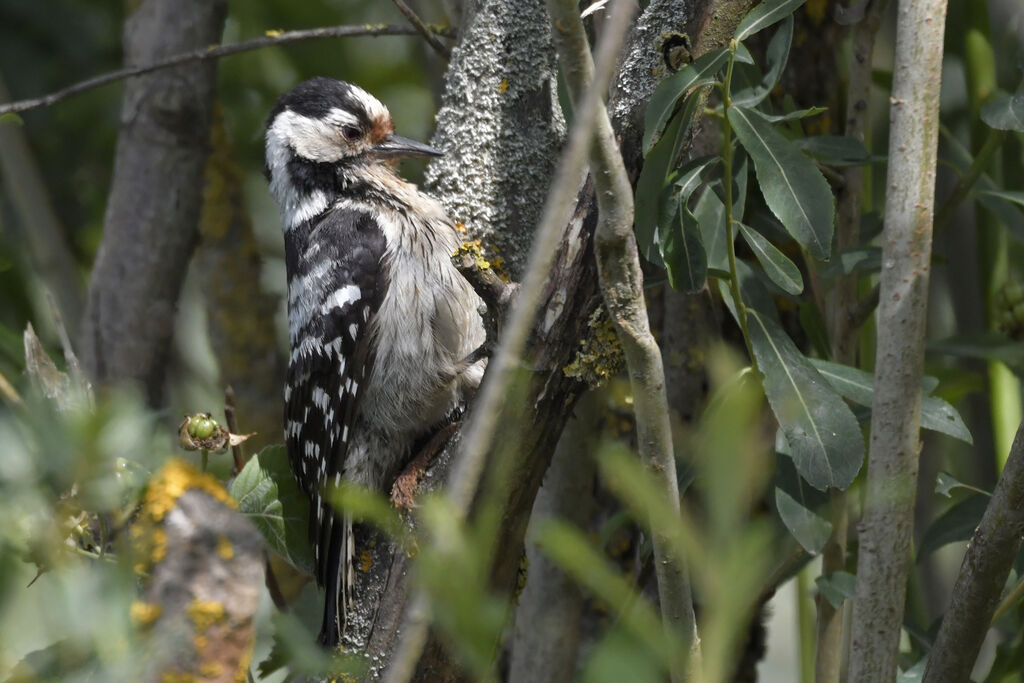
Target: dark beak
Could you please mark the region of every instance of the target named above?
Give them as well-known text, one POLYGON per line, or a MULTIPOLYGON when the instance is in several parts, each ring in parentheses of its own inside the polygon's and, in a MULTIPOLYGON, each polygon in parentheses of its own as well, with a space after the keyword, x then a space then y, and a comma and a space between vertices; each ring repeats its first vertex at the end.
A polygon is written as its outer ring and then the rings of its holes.
POLYGON ((390 134, 373 148, 376 155, 382 157, 419 156, 434 157, 444 156, 442 152, 428 145, 394 134, 390 134))

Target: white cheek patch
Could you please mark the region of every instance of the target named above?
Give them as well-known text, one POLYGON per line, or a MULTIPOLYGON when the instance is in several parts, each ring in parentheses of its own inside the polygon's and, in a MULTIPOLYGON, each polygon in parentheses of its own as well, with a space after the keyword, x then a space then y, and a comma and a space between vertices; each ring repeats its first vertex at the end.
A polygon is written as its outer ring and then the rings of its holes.
POLYGON ((306 117, 290 110, 286 110, 277 115, 268 131, 268 146, 272 136, 289 146, 301 157, 318 162, 336 162, 346 156, 346 149, 337 129, 327 121, 306 117))

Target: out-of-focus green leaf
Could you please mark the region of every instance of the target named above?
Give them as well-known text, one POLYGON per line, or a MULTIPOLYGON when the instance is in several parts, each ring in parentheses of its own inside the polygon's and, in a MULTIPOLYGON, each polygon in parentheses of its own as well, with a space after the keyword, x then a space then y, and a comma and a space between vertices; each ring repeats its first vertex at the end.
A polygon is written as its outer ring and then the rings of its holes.
POLYGON ((923 678, 928 659, 927 655, 919 659, 911 668, 899 672, 896 683, 919 683, 923 678))
POLYGON ((230 494, 238 502, 240 511, 253 522, 271 548, 299 570, 312 574, 314 570, 308 537, 308 500, 300 490, 289 467, 287 454, 283 445, 267 446, 248 461, 231 485, 230 494))
POLYGON ((803 290, 803 283, 801 274, 798 267, 764 237, 751 228, 740 222, 739 227, 746 241, 752 250, 771 281, 777 285, 784 291, 793 295, 799 295, 803 290))
POLYGON ((835 166, 846 165, 854 165, 866 163, 870 160, 870 153, 861 141, 855 138, 847 136, 813 136, 796 139, 794 143, 801 151, 813 158, 827 164, 835 166))
POLYGON ((828 356, 831 352, 827 326, 819 308, 813 298, 808 298, 800 302, 799 317, 802 328, 806 334, 815 352, 822 356, 828 356))
POLYGON ((933 353, 1000 361, 1012 366, 1019 366, 1024 364, 1024 345, 1003 335, 989 332, 956 335, 940 340, 929 342, 927 346, 927 351, 933 353))
POLYGON ((24 121, 17 113, 9 112, 4 114, 0 115, 0 125, 6 124, 13 125, 24 126, 24 121))
POLYGON ((880 270, 881 264, 881 248, 872 246, 849 249, 837 255, 833 262, 821 270, 821 276, 832 278, 859 272, 872 272, 880 270))
POLYGON ((1024 206, 1024 192, 1016 191, 988 190, 985 190, 978 192, 979 195, 995 197, 1001 199, 1024 206))
POLYGON ((845 490, 859 472, 864 456, 864 444, 860 427, 849 407, 803 355, 780 326, 754 310, 748 308, 748 326, 752 348, 763 377, 765 393, 789 444, 795 466, 804 479, 821 491, 829 487, 845 490))
POLYGON ((990 493, 978 488, 961 482, 947 472, 943 471, 937 474, 935 492, 948 498, 952 497, 951 493, 954 489, 961 488, 990 497, 990 493))
POLYGON ((1024 132, 1024 89, 1012 95, 1002 94, 996 96, 981 109, 981 119, 990 127, 999 130, 1024 132))
POLYGON ((783 522, 803 548, 812 555, 818 555, 832 533, 832 524, 804 506, 780 488, 775 488, 775 501, 776 507, 783 522))
POLYGON ((853 599, 855 595, 856 576, 843 570, 819 576, 814 580, 818 588, 834 608, 839 609, 846 599, 853 599))
POLYGON ((794 21, 791 15, 785 18, 782 24, 772 38, 766 50, 765 60, 768 66, 768 70, 756 85, 734 93, 732 99, 733 106, 754 107, 765 99, 778 82, 788 58, 792 41, 794 21))
POLYGON ((258 671, 261 677, 266 677, 287 666, 292 675, 312 676, 333 674, 328 678, 340 680, 356 680, 366 671, 367 663, 363 657, 334 655, 316 644, 315 634, 309 632, 298 618, 289 613, 277 613, 272 617, 274 629, 271 649, 267 656, 258 666, 258 671))
POLYGON ((759 184, 766 203, 790 234, 818 260, 828 260, 833 232, 834 203, 830 187, 812 161, 804 155, 753 110, 731 107, 728 116, 738 138, 753 160, 759 184))
POLYGON ((727 62, 729 55, 728 49, 724 48, 701 56, 692 63, 660 82, 652 94, 646 110, 643 149, 646 156, 650 151, 654 140, 662 133, 672 116, 678 100, 702 85, 709 85, 714 82, 714 77, 727 62))
POLYGON ((969 540, 981 520, 989 501, 989 496, 975 492, 954 505, 937 519, 927 531, 918 549, 917 557, 918 561, 939 548, 951 543, 969 540))
POLYGON ((642 641, 620 628, 615 628, 591 648, 583 666, 582 677, 583 683, 620 683, 627 680, 633 683, 661 683, 667 679, 667 671, 658 665, 657 658, 645 645, 642 641))
MULTIPOLYGON (((811 363, 826 380, 843 396, 863 406, 871 407, 873 400, 873 376, 869 373, 859 369, 844 365, 818 359, 811 359, 811 363)), ((968 429, 956 409, 946 401, 934 396, 923 396, 921 406, 921 427, 946 434, 970 444, 974 442, 968 429)))
POLYGON ((742 41, 747 38, 789 16, 799 7, 804 4, 805 0, 765 0, 749 12, 740 23, 733 37, 738 41, 742 41))

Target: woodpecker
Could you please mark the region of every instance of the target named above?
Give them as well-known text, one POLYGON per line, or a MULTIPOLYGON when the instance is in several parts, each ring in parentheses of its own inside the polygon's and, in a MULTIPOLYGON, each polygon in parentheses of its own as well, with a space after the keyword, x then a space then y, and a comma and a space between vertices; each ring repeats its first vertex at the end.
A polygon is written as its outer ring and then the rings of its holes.
POLYGON ((354 582, 352 520, 333 511, 324 494, 342 481, 385 492, 410 458, 414 443, 448 421, 481 380, 485 361, 475 360, 485 337, 477 295, 452 264, 451 257, 462 241, 441 204, 396 174, 397 159, 406 156, 440 156, 439 150, 395 134, 389 109, 358 86, 328 78, 313 78, 282 95, 269 115, 266 132, 266 176, 282 215, 287 276, 290 353, 285 391, 285 438, 291 470, 310 501, 310 535, 318 584, 325 589, 326 599, 319 643, 335 648, 343 636, 354 582))

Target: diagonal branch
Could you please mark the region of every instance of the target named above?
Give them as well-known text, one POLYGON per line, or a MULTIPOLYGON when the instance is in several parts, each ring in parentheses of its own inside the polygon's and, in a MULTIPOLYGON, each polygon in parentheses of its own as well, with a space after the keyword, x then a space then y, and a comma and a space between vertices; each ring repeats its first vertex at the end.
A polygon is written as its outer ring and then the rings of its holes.
MULTIPOLYGON (((113 82, 140 75, 185 64, 216 59, 269 47, 310 40, 363 36, 417 35, 420 31, 413 27, 378 24, 363 25, 347 25, 281 32, 270 31, 263 37, 226 45, 213 45, 178 54, 140 66, 128 67, 90 78, 41 97, 0 104, 0 115, 23 112, 32 109, 51 105, 68 98, 113 82)), ((447 34, 431 32, 432 36, 447 34)))
POLYGON ((439 40, 436 33, 402 0, 392 0, 396 7, 409 22, 423 37, 430 46, 441 56, 445 59, 449 59, 451 55, 451 50, 439 40))

